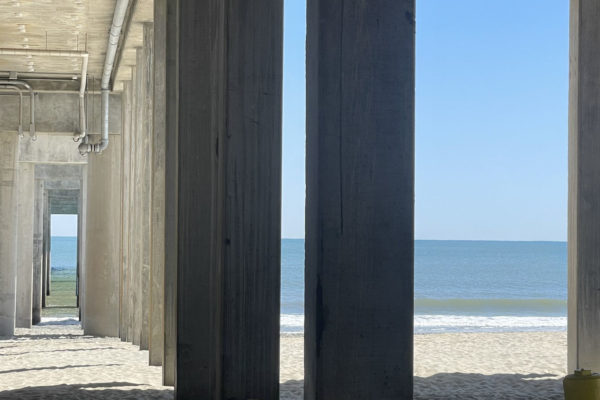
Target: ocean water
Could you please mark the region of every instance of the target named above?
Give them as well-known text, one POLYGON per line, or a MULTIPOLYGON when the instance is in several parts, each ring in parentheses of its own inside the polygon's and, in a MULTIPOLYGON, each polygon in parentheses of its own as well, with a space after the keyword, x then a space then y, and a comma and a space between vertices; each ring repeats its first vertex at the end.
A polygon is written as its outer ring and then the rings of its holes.
MULTIPOLYGON (((567 267, 567 248, 565 242, 506 242, 484 241, 420 241, 415 241, 415 333, 533 331, 554 331, 566 329, 567 267)), ((281 308, 281 332, 302 332, 304 323, 304 239, 282 239, 281 246, 282 279, 281 308)), ((75 280, 76 256, 76 238, 66 237, 52 237, 52 262, 53 276, 75 280)))
MULTIPOLYGON (((553 331, 566 329, 567 268, 567 250, 565 242, 436 241, 420 241, 415 241, 415 333, 531 331, 553 331)), ((304 270, 304 240, 282 239, 282 280, 281 329, 285 332, 301 332, 303 328, 304 270)))
POLYGON ((77 257, 77 237, 55 236, 51 236, 51 268, 55 271, 67 271, 76 269, 77 257))

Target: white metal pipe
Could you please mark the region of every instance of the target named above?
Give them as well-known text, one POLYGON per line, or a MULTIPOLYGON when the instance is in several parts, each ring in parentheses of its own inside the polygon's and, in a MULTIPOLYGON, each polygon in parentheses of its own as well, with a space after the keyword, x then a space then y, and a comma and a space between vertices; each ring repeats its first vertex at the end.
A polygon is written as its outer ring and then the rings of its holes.
POLYGON ((87 79, 88 58, 88 54, 86 52, 82 59, 81 79, 79 95, 79 107, 80 133, 78 138, 76 138, 76 141, 86 136, 87 132, 87 126, 85 104, 85 94, 87 79))
POLYGON ((55 57, 87 57, 88 53, 84 51, 57 50, 30 49, 1 48, 0 49, 0 55, 25 56, 46 56, 55 57))
POLYGON ((108 147, 109 139, 109 104, 110 78, 114 65, 119 39, 129 4, 130 0, 117 0, 112 23, 109 34, 107 48, 103 70, 101 83, 102 97, 102 124, 101 141, 97 144, 90 144, 85 141, 79 145, 79 150, 82 155, 92 152, 100 153, 108 147))
POLYGON ((23 137, 22 119, 23 111, 23 96, 22 91, 19 87, 11 85, 0 85, 0 89, 6 90, 7 89, 17 91, 19 96, 19 120, 18 133, 19 137, 23 137))
POLYGON ((29 92, 30 96, 30 129, 29 129, 31 140, 33 141, 37 140, 35 129, 35 95, 31 86, 27 83, 23 81, 15 80, 0 80, 0 84, 6 85, 17 86, 22 86, 26 88, 29 92))

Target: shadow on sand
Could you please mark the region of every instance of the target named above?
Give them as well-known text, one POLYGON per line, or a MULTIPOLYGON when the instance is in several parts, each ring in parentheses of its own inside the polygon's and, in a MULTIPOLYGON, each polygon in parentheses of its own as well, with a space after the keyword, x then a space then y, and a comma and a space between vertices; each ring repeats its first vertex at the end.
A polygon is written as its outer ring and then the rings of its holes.
POLYGON ((426 378, 420 377, 414 377, 414 400, 479 400, 483 399, 490 400, 525 399, 530 400, 563 400, 562 379, 552 374, 496 374, 488 375, 469 373, 439 373, 426 378))
POLYGON ((46 386, 30 387, 0 392, 0 399, 5 400, 21 399, 25 400, 34 399, 59 399, 63 400, 92 399, 163 399, 173 400, 173 391, 166 389, 148 389, 144 390, 136 388, 139 384, 124 382, 107 382, 105 383, 97 383, 78 385, 66 385, 46 386))
MULTIPOLYGON (((414 400, 518 400, 522 399, 533 400, 563 400, 562 379, 550 374, 494 374, 490 375, 463 373, 441 373, 428 377, 414 377, 414 400)), ((303 400, 303 380, 291 380, 280 384, 280 390, 281 400, 303 400)))

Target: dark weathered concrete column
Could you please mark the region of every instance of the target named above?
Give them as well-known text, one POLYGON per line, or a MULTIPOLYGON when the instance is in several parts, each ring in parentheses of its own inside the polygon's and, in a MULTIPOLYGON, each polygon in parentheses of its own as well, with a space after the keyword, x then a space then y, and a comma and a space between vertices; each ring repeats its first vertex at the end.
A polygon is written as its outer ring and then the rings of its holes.
POLYGON ((0 336, 13 336, 15 327, 16 299, 17 255, 17 183, 18 179, 16 166, 19 155, 18 149, 19 137, 12 133, 0 133, 0 336))
POLYGON ((177 128, 169 133, 177 136, 176 160, 167 148, 167 163, 177 163, 177 246, 167 243, 167 251, 177 253, 177 366, 175 388, 178 399, 278 399, 279 353, 281 146, 281 109, 283 0, 231 1, 212 0, 202 2, 182 0, 168 3, 176 11, 168 14, 169 32, 175 27, 176 37, 168 35, 167 52, 168 59, 175 58, 176 73, 167 72, 167 104, 177 104, 176 111, 168 107, 167 126, 171 127, 170 118, 177 118, 177 128))
MULTIPOLYGON (((177 23, 177 15, 179 10, 175 2, 167 0, 156 0, 154 4, 155 24, 161 24, 161 13, 165 13, 165 55, 166 59, 165 70, 165 124, 166 128, 165 143, 165 235, 164 250, 165 254, 164 277, 164 340, 163 363, 163 385, 171 386, 175 385, 177 355, 177 269, 178 249, 177 245, 178 209, 178 133, 178 64, 177 60, 179 54, 178 45, 179 27, 177 23)), ((157 50, 159 45, 156 41, 157 50)), ((157 97, 158 92, 154 92, 157 97)))
POLYGON ((43 180, 35 179, 35 186, 34 222, 33 233, 33 281, 32 304, 32 324, 38 324, 41 320, 42 298, 42 274, 43 252, 43 221, 44 199, 44 185, 43 180))
POLYGON ((166 108, 166 94, 165 90, 166 78, 166 0, 155 0, 154 9, 154 30, 153 103, 152 158, 151 165, 152 186, 151 241, 151 325, 149 352, 149 360, 151 365, 162 365, 164 354, 164 329, 163 325, 164 317, 164 266, 165 256, 164 252, 165 232, 165 168, 166 134, 165 116, 166 108))
POLYGON ((305 399, 412 399, 413 367, 413 230, 414 208, 414 93, 415 67, 415 0, 366 1, 362 0, 308 0, 307 17, 307 173, 306 254, 305 399))
POLYGON ((597 308, 600 303, 600 225, 600 123, 600 54, 597 49, 600 38, 600 3, 593 0, 571 0, 570 21, 570 75, 569 112, 569 204, 568 255, 569 278, 568 289, 568 367, 571 372, 576 368, 600 370, 600 315, 597 308))

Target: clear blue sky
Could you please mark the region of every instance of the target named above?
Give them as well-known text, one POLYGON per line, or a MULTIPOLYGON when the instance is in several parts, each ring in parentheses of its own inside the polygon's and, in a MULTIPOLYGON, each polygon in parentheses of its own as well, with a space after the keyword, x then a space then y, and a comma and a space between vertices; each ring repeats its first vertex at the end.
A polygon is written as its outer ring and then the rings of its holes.
MULTIPOLYGON (((416 202, 415 233, 416 239, 543 240, 566 240, 567 168, 568 25, 568 0, 417 0, 416 131, 416 202)), ((303 237, 304 225, 304 78, 305 1, 287 0, 285 6, 283 204, 282 237, 303 237)))
MULTIPOLYGON (((568 0, 417 0, 416 146, 416 207, 415 234, 417 239, 566 240, 567 170, 568 24, 568 0)), ((282 236, 286 238, 304 237, 305 166, 305 0, 285 0, 283 131, 283 183, 282 236)), ((75 234, 73 219, 64 218, 65 222, 53 224, 60 232, 75 234)))

